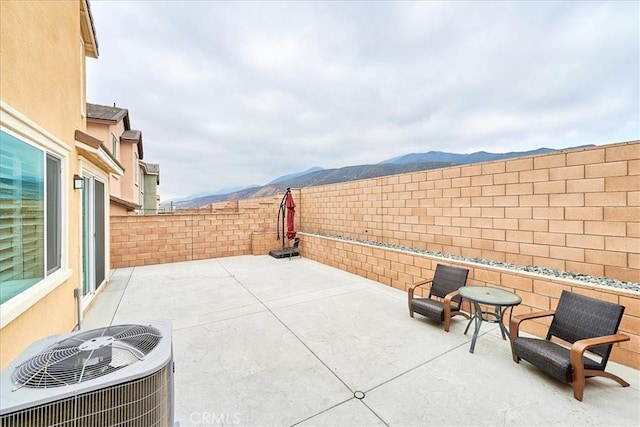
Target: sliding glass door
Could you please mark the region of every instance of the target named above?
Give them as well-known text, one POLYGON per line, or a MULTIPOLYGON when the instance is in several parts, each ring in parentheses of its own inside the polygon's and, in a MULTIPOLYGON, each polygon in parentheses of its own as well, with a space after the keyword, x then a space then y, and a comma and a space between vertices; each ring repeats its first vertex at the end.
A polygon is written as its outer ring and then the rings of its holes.
POLYGON ((83 303, 86 304, 92 297, 100 285, 104 282, 106 275, 106 268, 105 203, 105 183, 93 176, 85 174, 84 179, 82 219, 82 243, 83 265, 83 303))

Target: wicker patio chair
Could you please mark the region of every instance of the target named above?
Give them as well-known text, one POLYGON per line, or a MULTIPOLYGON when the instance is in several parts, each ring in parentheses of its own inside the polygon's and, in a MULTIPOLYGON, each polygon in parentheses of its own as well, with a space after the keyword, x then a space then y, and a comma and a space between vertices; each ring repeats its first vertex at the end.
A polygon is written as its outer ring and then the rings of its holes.
POLYGON ((615 380, 624 387, 629 386, 627 382, 615 375, 604 371, 614 343, 631 340, 628 336, 617 332, 624 310, 624 306, 565 291, 562 291, 556 311, 545 311, 515 316, 511 321, 510 334, 513 360, 517 363, 523 359, 559 380, 572 385, 575 398, 582 402, 586 377, 601 376, 615 380), (540 318, 547 316, 554 316, 545 339, 522 337, 518 336, 520 324, 525 320, 540 318), (571 345, 569 348, 551 341, 553 336, 571 345), (584 352, 588 350, 590 354, 586 356, 584 352))
POLYGON ((438 322, 444 322, 444 331, 449 331, 451 317, 458 315, 462 315, 468 319, 469 315, 461 311, 462 298, 458 293, 458 289, 466 284, 468 273, 467 269, 437 264, 433 279, 420 282, 413 285, 408 289, 408 297, 409 313, 412 318, 415 312, 438 322), (414 293, 417 288, 431 284, 428 298, 418 298, 414 297, 414 293))

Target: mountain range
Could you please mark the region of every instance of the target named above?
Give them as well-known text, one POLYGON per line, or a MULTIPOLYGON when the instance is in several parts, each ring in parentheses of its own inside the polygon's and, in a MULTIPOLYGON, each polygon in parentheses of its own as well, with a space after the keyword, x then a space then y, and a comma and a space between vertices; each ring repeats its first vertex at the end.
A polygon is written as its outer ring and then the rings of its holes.
MULTIPOLYGON (((169 202, 177 209, 187 209, 230 200, 237 200, 270 196, 282 193, 288 188, 301 188, 377 177, 452 166, 543 154, 561 150, 544 148, 534 150, 518 152, 496 153, 490 153, 482 151, 469 154, 460 154, 437 151, 432 151, 425 153, 413 153, 385 160, 377 164, 350 166, 333 169, 326 169, 315 167, 302 172, 284 175, 273 180, 266 185, 250 187, 226 193, 218 192, 214 194, 198 195, 169 202)), ((573 147, 571 148, 581 148, 589 146, 573 147)), ((166 201, 163 205, 170 204, 166 201)))

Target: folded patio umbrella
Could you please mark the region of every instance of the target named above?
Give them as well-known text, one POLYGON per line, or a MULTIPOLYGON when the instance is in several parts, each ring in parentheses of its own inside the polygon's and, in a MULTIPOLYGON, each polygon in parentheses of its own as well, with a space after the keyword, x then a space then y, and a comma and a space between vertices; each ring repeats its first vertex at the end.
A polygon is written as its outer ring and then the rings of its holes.
POLYGON ((294 239, 297 233, 295 229, 294 219, 295 215, 295 204, 292 195, 290 191, 288 191, 286 197, 286 205, 287 231, 286 235, 287 239, 294 239))

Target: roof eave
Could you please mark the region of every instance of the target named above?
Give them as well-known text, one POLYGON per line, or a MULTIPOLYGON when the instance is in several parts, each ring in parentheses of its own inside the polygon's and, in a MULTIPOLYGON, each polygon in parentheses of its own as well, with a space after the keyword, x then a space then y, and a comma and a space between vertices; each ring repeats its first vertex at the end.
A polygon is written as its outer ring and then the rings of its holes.
POLYGON ((125 169, 120 164, 106 148, 99 139, 96 138, 77 129, 75 132, 76 147, 80 153, 84 154, 87 157, 94 163, 106 171, 114 174, 118 176, 124 176, 125 169))
POLYGON ((138 156, 139 160, 143 159, 143 151, 142 132, 140 131, 136 131, 140 133, 138 133, 137 137, 133 138, 128 135, 125 136, 121 135, 120 137, 120 141, 127 141, 138 144, 137 145, 138 153, 138 156))
POLYGON ((98 58, 99 54, 98 43, 96 32, 88 0, 80 0, 80 7, 81 29, 82 38, 84 42, 85 51, 85 55, 94 58, 98 58))
POLYGON ((110 196, 110 201, 115 204, 119 206, 123 207, 128 211, 133 211, 141 208, 142 206, 138 204, 121 199, 114 196, 110 196))

